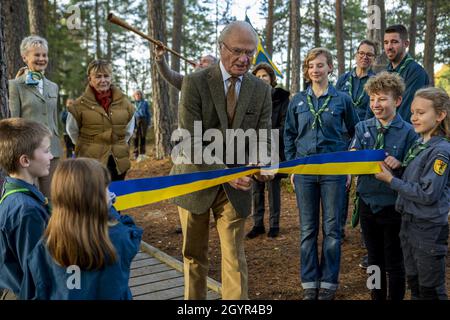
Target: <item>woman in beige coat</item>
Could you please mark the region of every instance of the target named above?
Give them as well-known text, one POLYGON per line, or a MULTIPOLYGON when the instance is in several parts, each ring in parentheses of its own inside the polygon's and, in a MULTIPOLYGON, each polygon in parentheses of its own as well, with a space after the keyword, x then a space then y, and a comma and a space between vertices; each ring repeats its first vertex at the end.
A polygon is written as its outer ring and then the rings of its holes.
POLYGON ((45 196, 50 197, 50 184, 52 176, 62 152, 59 138, 57 105, 58 99, 58 86, 46 78, 44 74, 48 64, 48 44, 46 40, 38 36, 33 35, 23 39, 20 48, 21 56, 27 67, 21 69, 15 79, 9 81, 9 106, 12 117, 19 117, 37 121, 45 125, 49 128, 53 135, 51 139, 51 152, 54 157, 50 165, 50 172, 49 176, 39 179, 38 184, 40 190, 45 196))

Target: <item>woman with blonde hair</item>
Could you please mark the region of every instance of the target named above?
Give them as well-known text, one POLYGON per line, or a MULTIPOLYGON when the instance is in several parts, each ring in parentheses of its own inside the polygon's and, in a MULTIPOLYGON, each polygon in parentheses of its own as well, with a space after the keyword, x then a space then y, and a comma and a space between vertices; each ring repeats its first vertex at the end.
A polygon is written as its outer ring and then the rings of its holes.
POLYGON ((87 67, 88 84, 83 95, 75 100, 74 104, 68 107, 69 113, 67 117, 66 130, 75 146, 75 156, 92 158, 96 159, 106 166, 110 172, 113 181, 124 179, 131 164, 129 158, 129 140, 133 134, 135 124, 134 115, 135 109, 124 93, 116 86, 112 84, 113 74, 111 64, 104 60, 98 59, 91 62, 87 67))
MULTIPOLYGON (((294 182, 301 223, 301 278, 305 300, 333 300, 338 286, 341 251, 341 229, 342 209, 344 205, 346 182, 346 175, 294 175, 294 182), (322 229, 323 233, 322 250, 320 258, 318 252, 318 237, 320 229, 320 215, 322 215, 322 229)), ((333 69, 333 60, 330 51, 324 48, 315 48, 310 50, 304 62, 303 69, 304 76, 309 84, 306 90, 299 93, 292 98, 287 111, 284 136, 286 161, 317 154, 343 151, 347 149, 348 142, 343 138, 343 123, 345 123, 350 138, 354 135, 356 123, 358 119, 349 96, 342 92, 337 91, 329 82, 328 78, 333 69)))
POLYGON ((131 261, 138 252, 143 230, 138 228, 130 217, 118 215, 114 210, 116 219, 112 217, 107 188, 110 178, 108 170, 96 160, 84 158, 66 160, 60 163, 55 172, 52 184, 52 215, 43 237, 33 250, 28 259, 28 269, 22 298, 30 299, 85 300, 103 299, 114 300, 131 300, 131 294, 128 284, 131 261))
POLYGON ((48 44, 45 38, 34 35, 24 38, 21 43, 20 50, 21 55, 26 67, 20 69, 15 80, 9 80, 9 105, 11 117, 18 117, 36 121, 47 126, 52 133, 51 142, 51 152, 54 157, 51 161, 50 168, 50 174, 45 177, 39 178, 39 189, 46 197, 50 197, 50 184, 53 173, 57 165, 62 152, 59 138, 58 121, 58 112, 57 108, 58 100, 58 86, 45 77, 45 71, 48 65, 48 44))

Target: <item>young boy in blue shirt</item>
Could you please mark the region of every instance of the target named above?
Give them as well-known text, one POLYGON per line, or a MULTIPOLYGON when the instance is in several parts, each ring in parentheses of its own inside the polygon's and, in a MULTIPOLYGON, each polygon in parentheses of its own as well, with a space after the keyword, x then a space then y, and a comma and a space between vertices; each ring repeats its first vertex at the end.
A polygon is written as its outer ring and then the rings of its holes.
MULTIPOLYGON (((405 275, 399 235, 401 220, 400 214, 395 210, 395 202, 398 194, 386 184, 378 180, 372 175, 360 175, 357 184, 357 201, 356 205, 359 211, 362 230, 368 253, 368 264, 379 266, 381 273, 381 288, 371 290, 372 300, 402 300, 405 292, 405 275)), ((350 148, 355 150, 370 149, 382 149, 386 152, 385 165, 395 171, 401 168, 401 164, 408 150, 418 137, 411 125, 402 119, 396 111, 402 100, 402 96, 405 86, 403 81, 399 75, 387 72, 383 72, 366 81, 365 89, 370 97, 370 107, 375 117, 357 124, 355 137, 350 148)))
POLYGON ((27 257, 41 237, 46 226, 50 215, 47 204, 47 200, 37 188, 37 179, 49 175, 50 161, 53 157, 50 151, 50 145, 51 131, 44 125, 33 121, 20 118, 12 118, 0 120, 0 165, 8 175, 6 179, 2 196, 0 200, 0 287, 19 296, 23 280, 27 257))

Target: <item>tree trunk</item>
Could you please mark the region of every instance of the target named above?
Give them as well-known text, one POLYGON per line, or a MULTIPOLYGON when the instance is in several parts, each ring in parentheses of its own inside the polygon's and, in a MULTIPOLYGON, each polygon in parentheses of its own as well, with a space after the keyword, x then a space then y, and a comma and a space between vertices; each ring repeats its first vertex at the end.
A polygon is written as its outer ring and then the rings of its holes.
POLYGON ((437 1, 435 0, 426 0, 426 29, 425 38, 424 61, 424 68, 430 78, 430 85, 434 87, 434 61, 435 49, 436 27, 436 14, 435 16, 437 1))
POLYGON ((101 46, 100 37, 100 22, 99 13, 100 7, 98 3, 98 0, 95 0, 95 9, 94 7, 95 13, 95 22, 96 42, 96 59, 98 59, 102 58, 101 46))
MULTIPOLYGON (((173 0, 173 18, 172 41, 172 49, 177 52, 181 52, 181 40, 183 19, 184 7, 184 0, 173 0)), ((177 120, 179 96, 179 92, 178 89, 172 86, 169 86, 170 109, 173 117, 172 118, 173 123, 171 124, 173 128, 177 128, 177 120)), ((180 59, 174 55, 171 55, 171 69, 177 72, 180 72, 180 59)))
MULTIPOLYGON (((8 97, 8 78, 6 60, 5 39, 5 35, 4 20, 2 8, 3 4, 0 1, 0 61, 0 119, 9 118, 8 97)), ((5 175, 2 169, 0 167, 0 193, 2 190, 5 175)))
POLYGON ((20 53, 20 45, 22 40, 28 33, 28 24, 27 3, 24 1, 6 0, 2 0, 1 14, 4 19, 5 43, 8 78, 13 80, 19 68, 25 66, 20 53))
POLYGON ((287 53, 287 57, 286 76, 286 81, 285 86, 287 90, 290 90, 290 86, 291 70, 291 58, 292 54, 291 41, 291 35, 290 31, 292 27, 292 14, 290 14, 290 4, 289 6, 289 26, 287 42, 288 44, 287 53))
MULTIPOLYGON (((152 81, 153 117, 155 133, 155 154, 157 159, 161 159, 169 155, 171 151, 171 144, 170 140, 172 131, 172 113, 170 112, 168 90, 168 85, 165 81, 159 74, 154 62, 154 49, 152 44, 150 50, 150 56, 152 63, 152 72, 151 70, 152 81)), ((147 0, 148 8, 148 17, 149 33, 152 38, 159 40, 164 43, 166 42, 165 35, 165 19, 163 17, 163 12, 164 0, 147 0)))
POLYGON ((30 34, 40 36, 46 38, 46 21, 47 21, 46 17, 45 4, 46 0, 28 0, 28 14, 30 26, 30 34))
POLYGON ((409 46, 409 53, 414 59, 415 57, 415 48, 416 44, 417 28, 417 13, 418 1, 416 0, 411 0, 411 13, 410 17, 409 36, 410 43, 409 46))
POLYGON ((341 76, 345 71, 345 59, 344 42, 343 19, 343 9, 342 4, 343 6, 342 0, 336 0, 335 4, 336 8, 336 47, 337 51, 338 71, 338 76, 341 76))
MULTIPOLYGON (((105 26, 107 36, 106 41, 106 60, 112 62, 112 29, 111 31, 112 24, 110 23, 106 23, 105 26)), ((110 9, 110 0, 107 0, 106 3, 106 11, 109 15, 110 9)))
POLYGON ((291 10, 291 30, 290 28, 291 40, 292 55, 291 62, 291 85, 290 90, 293 94, 300 91, 300 71, 301 67, 300 62, 300 0, 292 0, 290 8, 291 10))
POLYGON ((368 5, 368 25, 367 38, 375 43, 377 47, 378 56, 377 57, 372 68, 376 72, 378 72, 386 69, 388 61, 383 49, 384 31, 386 29, 385 8, 384 0, 369 0, 368 5))
POLYGON ((273 53, 273 35, 274 15, 274 0, 268 0, 268 17, 267 17, 265 30, 266 34, 265 44, 267 53, 272 57, 273 53))
POLYGON ((319 47, 321 46, 320 29, 320 17, 319 4, 319 0, 314 0, 314 45, 315 47, 319 47))
MULTIPOLYGON (((6 60, 5 42, 4 21, 3 15, 0 15, 0 119, 9 118, 8 97, 8 78, 6 60)), ((2 4, 0 1, 0 13, 2 9, 2 4)))

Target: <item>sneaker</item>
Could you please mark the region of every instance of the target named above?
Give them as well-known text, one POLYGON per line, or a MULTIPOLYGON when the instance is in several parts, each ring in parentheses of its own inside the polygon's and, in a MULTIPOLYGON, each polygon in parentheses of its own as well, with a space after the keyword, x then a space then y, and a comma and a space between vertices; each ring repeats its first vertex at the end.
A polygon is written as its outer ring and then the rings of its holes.
POLYGON ((136 160, 137 163, 138 161, 138 163, 142 161, 143 160, 144 160, 142 156, 143 155, 139 155, 136 160))
POLYGON ((318 300, 334 300, 335 298, 336 290, 327 289, 323 288, 319 289, 318 300))
POLYGON ((360 263, 359 262, 359 267, 363 269, 367 269, 368 267, 368 255, 364 255, 366 256, 363 256, 360 263))
POLYGON ((177 226, 175 229, 175 233, 177 234, 181 234, 182 233, 182 229, 181 226, 177 226))
POLYGON ((268 237, 273 238, 277 237, 279 234, 279 228, 270 228, 270 229, 267 235, 268 237))
POLYGON ((252 239, 258 236, 265 233, 265 229, 263 225, 263 227, 258 227, 254 226, 250 232, 246 235, 247 238, 252 239))
POLYGON ((315 288, 311 288, 307 289, 304 289, 303 292, 303 300, 317 300, 318 294, 318 290, 315 288))

